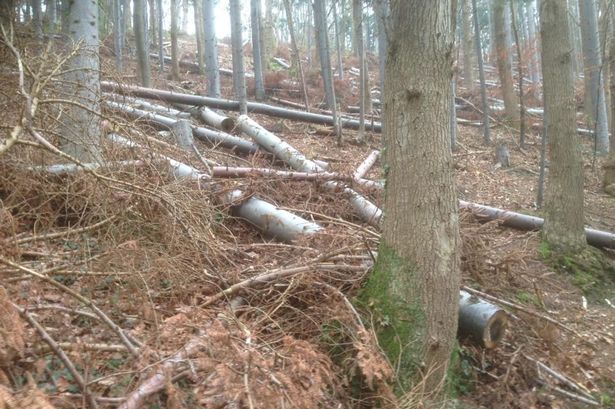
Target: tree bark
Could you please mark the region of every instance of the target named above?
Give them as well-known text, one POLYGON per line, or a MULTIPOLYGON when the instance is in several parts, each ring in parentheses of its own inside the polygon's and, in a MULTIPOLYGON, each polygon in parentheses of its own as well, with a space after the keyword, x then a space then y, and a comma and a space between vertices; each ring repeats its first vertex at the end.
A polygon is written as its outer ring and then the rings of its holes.
POLYGON ((376 267, 370 276, 362 297, 370 300, 376 311, 387 315, 390 324, 377 329, 381 346, 398 369, 398 385, 406 392, 419 381, 423 380, 426 407, 434 407, 439 400, 445 380, 449 360, 455 344, 460 279, 458 254, 459 236, 456 193, 453 176, 449 117, 451 106, 450 86, 452 65, 454 10, 453 1, 392 0, 391 5, 391 31, 385 85, 385 122, 387 131, 385 135, 387 181, 385 194, 386 214, 376 267))
POLYGON ((531 81, 536 85, 540 82, 540 72, 539 51, 538 53, 539 46, 536 33, 536 5, 535 0, 530 0, 527 4, 528 41, 529 49, 529 64, 528 64, 531 81))
POLYGON ((495 0, 493 11, 494 19, 495 36, 496 58, 500 82, 505 108, 505 116, 507 121, 516 128, 519 124, 519 112, 517 106, 517 100, 514 90, 511 61, 506 32, 505 9, 506 0, 495 0))
MULTIPOLYGON (((127 33, 132 27, 133 22, 133 18, 131 12, 131 8, 130 6, 131 0, 122 0, 122 4, 123 14, 124 19, 123 22, 124 26, 122 32, 127 33)), ((71 1, 69 0, 62 0, 63 2, 67 1, 71 1)))
POLYGON ((365 51, 363 33, 363 17, 362 8, 363 4, 362 0, 353 0, 353 30, 355 41, 356 51, 359 57, 360 71, 359 81, 360 95, 359 129, 357 137, 359 143, 365 143, 365 115, 367 107, 366 102, 368 92, 367 87, 367 74, 366 70, 367 66, 365 60, 365 51))
POLYGON ((334 24, 335 34, 336 47, 337 63, 337 71, 339 79, 343 80, 344 76, 343 67, 343 56, 340 37, 341 36, 339 26, 339 21, 337 9, 337 4, 332 4, 334 24))
POLYGON ((483 114, 483 142, 487 145, 491 144, 490 129, 489 106, 487 99, 487 94, 483 59, 483 55, 480 34, 481 29, 479 23, 478 15, 477 0, 472 0, 472 9, 475 33, 474 37, 477 59, 479 72, 480 86, 483 114))
POLYGON ((170 3, 171 27, 170 33, 171 39, 171 78, 176 81, 179 80, 179 57, 178 34, 179 7, 178 0, 171 0, 170 3))
POLYGON ((606 102, 604 90, 604 84, 602 80, 602 62, 600 40, 598 33, 598 26, 597 15, 595 5, 593 0, 579 0, 579 9, 581 20, 582 45, 584 60, 585 98, 585 111, 586 115, 589 119, 589 128, 596 126, 596 149, 598 153, 604 155, 608 154, 609 150, 608 121, 606 111, 606 102))
POLYGON ((378 47, 379 69, 379 84, 381 92, 381 96, 384 89, 384 84, 385 68, 387 56, 387 33, 388 9, 388 0, 374 0, 374 12, 377 20, 378 38, 378 47))
POLYGON ((305 79, 303 67, 296 39, 295 34, 293 19, 293 14, 291 9, 290 0, 283 0, 287 19, 288 23, 291 40, 291 44, 293 55, 294 64, 297 66, 302 86, 302 92, 305 106, 305 110, 309 112, 309 101, 305 79))
POLYGON ((221 94, 220 91, 220 79, 218 65, 217 41, 215 32, 214 17, 214 10, 215 0, 203 0, 203 13, 204 19, 205 41, 206 70, 208 86, 207 87, 207 95, 210 97, 219 98, 221 94))
POLYGON ((162 0, 157 0, 157 10, 158 28, 159 26, 158 35, 158 39, 159 61, 159 65, 160 73, 164 72, 164 43, 163 45, 164 37, 163 11, 162 0))
POLYGON ((137 60, 140 80, 142 85, 146 87, 151 86, 151 72, 147 46, 145 20, 145 0, 134 0, 134 22, 133 20, 136 47, 137 51, 137 60))
POLYGON ((263 79, 261 48, 261 0, 251 0, 251 22, 252 44, 252 54, 255 83, 255 96, 256 100, 265 100, 265 91, 263 79))
POLYGON ((59 121, 62 125, 61 150, 83 162, 98 162, 102 160, 100 153, 100 132, 99 119, 100 105, 99 101, 100 89, 99 73, 100 69, 99 61, 98 16, 98 3, 91 1, 76 1, 69 4, 70 37, 74 46, 81 43, 79 50, 69 62, 69 68, 64 76, 68 89, 66 90, 70 98, 80 105, 67 105, 63 119, 59 121))
POLYGON ((546 132, 550 154, 549 176, 546 189, 545 208, 545 220, 543 235, 546 241, 557 250, 569 253, 575 253, 583 249, 585 245, 584 227, 583 186, 584 181, 580 148, 576 134, 576 114, 571 50, 572 46, 566 3, 559 0, 541 0, 540 10, 542 49, 542 58, 545 108, 548 112, 545 121, 546 132))
POLYGON ((202 14, 203 10, 202 0, 194 0, 193 4, 195 24, 195 34, 197 45, 197 60, 199 68, 199 74, 205 74, 205 48, 204 39, 205 35, 204 32, 203 23, 204 19, 202 14))
POLYGON ((121 72, 123 69, 123 49, 124 37, 122 19, 121 4, 121 0, 113 0, 113 7, 114 43, 115 63, 117 71, 121 72))
POLYGON ((156 4, 155 0, 149 0, 147 1, 149 15, 148 22, 148 37, 152 45, 156 45, 157 39, 157 29, 156 8, 156 4))
POLYGON ((31 4, 32 8, 32 20, 34 32, 35 37, 39 42, 42 41, 43 36, 42 17, 42 0, 32 0, 31 4))
POLYGON ((461 8, 462 14, 462 28, 463 34, 462 38, 463 56, 463 72, 464 80, 463 82, 467 90, 472 91, 475 87, 475 83, 474 85, 475 77, 473 67, 474 44, 472 28, 472 7, 471 0, 462 0, 461 8))
POLYGON ((229 0, 229 4, 231 23, 232 58, 233 74, 233 79, 234 93, 240 104, 240 110, 241 114, 247 114, 247 97, 245 79, 245 73, 243 57, 242 27, 241 18, 241 9, 240 0, 229 0))
POLYGON ((337 137, 337 142, 339 146, 342 142, 342 135, 340 127, 338 125, 338 119, 336 99, 331 69, 327 24, 326 13, 326 0, 313 0, 314 20, 314 24, 321 68, 321 70, 327 103, 327 107, 331 110, 335 129, 337 137))

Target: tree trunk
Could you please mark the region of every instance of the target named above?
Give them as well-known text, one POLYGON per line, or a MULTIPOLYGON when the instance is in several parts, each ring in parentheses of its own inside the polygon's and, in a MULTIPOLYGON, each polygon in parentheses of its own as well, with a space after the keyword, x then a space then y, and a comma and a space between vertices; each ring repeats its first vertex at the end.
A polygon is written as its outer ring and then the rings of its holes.
POLYGON ((155 0, 149 0, 148 3, 149 18, 148 21, 148 37, 150 40, 152 45, 156 45, 157 39, 157 31, 156 7, 155 0))
POLYGON ((385 82, 385 120, 387 132, 385 136, 387 179, 385 196, 386 214, 376 267, 369 278, 362 297, 389 320, 389 324, 377 329, 381 346, 398 369, 397 383, 404 392, 423 380, 426 407, 435 407, 445 382, 449 359, 455 344, 460 279, 459 268, 459 235, 456 194, 452 170, 449 117, 451 106, 450 84, 451 80, 454 14, 453 1, 393 0, 391 6, 390 49, 385 82))
POLYGON ((265 91, 263 79, 261 48, 261 0, 251 0, 251 22, 252 44, 252 50, 253 64, 255 83, 255 96, 256 100, 265 100, 265 91))
POLYGON ((506 0, 495 0, 493 10, 495 34, 496 55, 496 59, 501 88, 505 107, 505 117, 508 122, 516 127, 519 125, 519 112, 517 108, 517 99, 515 95, 513 83, 512 69, 508 44, 506 33, 505 8, 506 0))
POLYGON ((536 5, 535 0, 530 0, 527 4, 528 39, 529 51, 529 62, 528 67, 531 81, 537 86, 540 81, 540 77, 539 46, 536 34, 536 5))
POLYGON ((272 0, 265 0, 265 16, 261 30, 261 51, 262 59, 261 64, 264 72, 268 71, 271 59, 274 55, 277 44, 277 40, 275 34, 274 25, 273 10, 274 6, 272 0))
POLYGON ((602 61, 596 9, 593 0, 579 0, 579 9, 581 20, 581 28, 584 62, 585 96, 585 113, 589 120, 590 128, 596 127, 596 149, 599 154, 608 154, 609 150, 608 123, 606 111, 606 102, 602 78, 602 61))
POLYGON ((366 100, 368 95, 367 82, 367 77, 365 57, 365 49, 363 35, 363 17, 362 8, 363 4, 362 0, 353 0, 353 6, 352 10, 353 16, 353 30, 355 41, 356 51, 359 57, 360 71, 359 85, 360 91, 360 102, 359 104, 360 108, 359 117, 360 125, 357 137, 359 143, 365 143, 365 115, 367 108, 366 100))
POLYGON ((487 145, 491 144, 490 130, 489 107, 487 99, 487 94, 483 60, 483 55, 480 34, 481 29, 479 23, 478 15, 477 0, 472 0, 472 8, 475 33, 474 39, 479 71, 480 86, 483 114, 483 129, 484 133, 483 142, 487 145))
POLYGON ((157 17, 159 30, 158 31, 158 41, 159 59, 159 63, 160 73, 164 72, 164 34, 163 13, 163 9, 162 0, 157 0, 157 17))
POLYGON ((576 114, 571 50, 572 46, 566 3, 559 0, 541 0, 540 10, 542 49, 542 56, 545 108, 548 112, 545 121, 546 131, 550 154, 549 176, 546 189, 544 237, 547 242, 556 249, 567 253, 581 251, 585 245, 583 197, 583 174, 581 153, 576 132, 576 114))
MULTIPOLYGON (((610 92, 611 104, 610 104, 612 123, 611 121, 610 156, 604 165, 604 169, 603 186, 606 192, 612 196, 615 196, 615 38, 611 38, 609 45, 610 73, 610 92)), ((611 23, 615 23, 615 16, 611 15, 611 23)))
POLYGON ((519 107, 520 114, 519 116, 520 146, 523 150, 525 147, 525 116, 524 93, 523 82, 524 76, 523 65, 523 56, 520 36, 519 35, 519 31, 512 0, 511 0, 510 5, 511 24, 516 46, 517 54, 518 87, 519 89, 519 107))
POLYGON ((472 91, 475 87, 474 83, 475 77, 473 67, 473 54, 474 44, 472 28, 472 7, 471 0, 462 0, 461 8, 462 14, 462 27, 463 35, 462 39, 463 55, 463 72, 464 80, 463 82, 468 91, 472 91))
POLYGON ((99 71, 100 73, 99 56, 98 21, 98 3, 90 1, 75 1, 69 3, 70 38, 75 46, 81 42, 80 48, 69 62, 69 68, 66 72, 65 79, 68 89, 66 90, 68 97, 80 105, 68 105, 63 119, 59 121, 62 125, 61 150, 83 162, 100 162, 102 158, 100 154, 100 132, 99 119, 100 105, 99 101, 100 89, 99 71))
POLYGON ((179 57, 178 34, 179 6, 178 0, 170 0, 171 28, 170 32, 171 38, 171 78, 176 81, 179 80, 179 57))
POLYGON ((40 42, 43 38, 42 15, 42 0, 32 0, 31 4, 32 8, 32 20, 35 38, 40 42))
POLYGON ((374 12, 377 20, 378 38, 378 47, 379 69, 379 84, 381 92, 381 101, 382 99, 382 93, 384 89, 385 73, 385 68, 387 56, 387 32, 388 10, 388 0, 374 0, 374 12))
POLYGON ((233 78, 234 92, 240 103, 240 110, 241 114, 247 114, 247 98, 245 80, 245 75, 243 57, 242 28, 241 17, 241 9, 240 0, 230 0, 229 5, 231 21, 232 60, 233 72, 233 78))
POLYGON ((120 72, 123 70, 123 50, 124 36, 122 20, 121 4, 121 0, 113 0, 113 24, 114 28, 113 32, 114 36, 114 43, 115 63, 117 71, 120 72))
POLYGON ((220 81, 218 63, 217 41, 215 32, 214 17, 214 10, 215 0, 203 0, 203 13, 204 19, 205 41, 204 40, 205 48, 206 70, 208 84, 207 89, 207 95, 211 97, 218 98, 220 97, 220 81))
POLYGON ((57 28, 57 0, 48 0, 47 3, 47 10, 46 10, 48 17, 48 24, 49 30, 51 33, 55 33, 57 28))
POLYGON ((194 0, 193 5, 194 10, 195 28, 195 34, 197 45, 197 60, 199 68, 199 74, 205 74, 205 46, 204 42, 203 15, 202 16, 203 9, 202 0, 194 0))
POLYGON ((142 85, 148 88, 151 84, 151 77, 150 64, 148 54, 145 21, 145 0, 134 0, 134 22, 133 20, 137 57, 137 62, 139 73, 139 77, 142 85))
POLYGON ((343 56, 340 37, 341 35, 339 31, 339 21, 337 9, 337 4, 332 4, 334 22, 335 34, 336 47, 337 61, 337 71, 339 79, 343 80, 344 76, 343 67, 343 56))
MULTIPOLYGON (((123 28, 122 32, 126 33, 132 28, 133 20, 133 16, 132 18, 130 3, 131 5, 131 0, 122 0, 123 18, 124 18, 123 23, 123 28)), ((69 0, 62 0, 63 2, 69 0)), ((125 35, 125 39, 126 41, 126 37, 125 35)))
POLYGON ((301 62, 301 58, 296 40, 293 20, 293 16, 290 3, 290 0, 283 0, 287 19, 289 27, 289 31, 291 39, 291 44, 293 55, 294 64, 297 66, 302 86, 302 90, 305 108, 309 112, 309 102, 303 67, 301 62))
POLYGON ((333 120, 336 131, 338 146, 342 141, 342 135, 340 127, 338 125, 338 119, 336 99, 331 69, 327 24, 326 13, 326 0, 313 0, 314 24, 321 68, 321 73, 327 102, 327 106, 332 112, 333 120))

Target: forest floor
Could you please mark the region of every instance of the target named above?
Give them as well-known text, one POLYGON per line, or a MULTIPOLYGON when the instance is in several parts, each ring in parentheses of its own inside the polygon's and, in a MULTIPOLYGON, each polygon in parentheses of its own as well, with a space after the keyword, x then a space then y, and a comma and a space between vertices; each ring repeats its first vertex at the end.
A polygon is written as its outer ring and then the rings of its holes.
MULTIPOLYGON (((159 392, 148 399, 148 407, 265 408, 367 407, 388 398, 391 372, 365 322, 387 318, 363 315, 361 320, 350 306, 369 270, 370 251, 377 251, 378 231, 360 222, 340 195, 323 190, 314 182, 252 177, 214 180, 207 190, 171 178, 153 154, 124 152, 107 143, 104 154, 117 159, 138 158, 147 163, 140 168, 51 177, 28 167, 59 162, 57 157, 37 147, 19 145, 0 158, 0 256, 14 264, 0 263, 0 281, 7 292, 0 291, 0 351, 0 384, 19 390, 29 375, 56 407, 80 407, 85 395, 75 378, 22 315, 16 316, 10 302, 27 309, 75 363, 102 407, 115 407, 191 340, 198 339, 200 348, 161 373, 177 382, 163 381, 159 392), (321 224, 326 232, 292 243, 274 242, 228 212, 229 204, 219 203, 214 194, 239 189, 321 224), (57 285, 31 276, 33 271, 42 273, 96 303, 120 328, 145 344, 133 358, 115 330, 57 285), (259 274, 309 266, 309 271, 247 288, 218 302, 209 302, 222 290, 259 274)), ((470 212, 461 211, 463 284, 509 303, 509 328, 499 346, 488 351, 461 339, 454 385, 458 406, 482 408, 578 408, 588 406, 578 399, 584 392, 605 407, 615 406, 615 286, 579 270, 567 272, 557 267, 538 232, 518 231, 493 222, 480 223, 470 212), (553 376, 542 364, 570 379, 566 382, 553 376)), ((535 206, 540 154, 540 137, 531 126, 525 150, 517 146, 518 133, 500 125, 493 129, 494 140, 509 145, 511 167, 497 167, 494 146, 484 146, 480 127, 458 126, 458 149, 453 153, 459 199, 534 215, 542 213, 535 206)), ((351 143, 357 132, 344 130, 345 145, 338 147, 328 128, 258 115, 251 117, 310 158, 329 162, 330 170, 350 176, 371 151, 381 149, 381 135, 368 132, 367 145, 351 143)), ((615 233, 615 200, 601 190, 602 158, 593 159, 591 141, 581 137, 584 159, 586 224, 615 233)), ((11 129, 22 114, 13 59, 0 58, 0 127, 11 129)), ((157 131, 141 121, 132 121, 104 112, 118 130, 154 150, 200 168, 201 164, 192 154, 150 141, 157 131)), ((242 157, 195 142, 207 158, 229 166, 283 167, 265 154, 242 157)), ((183 71, 180 83, 154 73, 154 87, 204 94, 204 77, 183 71)), ((348 73, 337 85, 343 107, 358 104, 357 78, 348 73)), ((299 94, 280 85, 289 74, 280 70, 268 78, 269 87, 281 98, 300 102, 299 94)), ((323 100, 317 69, 309 69, 307 76, 312 104, 323 100)), ((37 124, 57 143, 52 111, 41 111, 37 124)), ((136 84, 135 75, 120 77, 112 67, 112 58, 103 52, 105 76, 136 84)), ((357 190, 382 207, 382 193, 354 185, 357 190)), ((233 97, 230 79, 222 76, 224 96, 233 97)), ((230 52, 221 48, 221 65, 230 69, 230 52)), ((365 178, 380 179, 384 176, 377 164, 365 178)), ((477 112, 463 110, 458 116, 478 120, 477 112)), ((136 73, 133 60, 126 59, 125 73, 136 73)), ((195 45, 184 42, 184 49, 189 57, 195 45)), ((615 252, 601 251, 614 264, 615 252)), ((355 59, 347 58, 346 67, 357 66, 355 59)))

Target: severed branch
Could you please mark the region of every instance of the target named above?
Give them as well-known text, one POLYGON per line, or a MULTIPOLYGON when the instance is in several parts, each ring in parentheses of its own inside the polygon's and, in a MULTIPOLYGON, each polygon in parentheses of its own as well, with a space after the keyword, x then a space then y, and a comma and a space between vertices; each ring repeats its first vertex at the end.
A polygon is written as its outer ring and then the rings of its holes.
POLYGON ((44 341, 63 363, 67 369, 71 374, 77 383, 82 392, 85 396, 90 407, 94 409, 98 408, 96 400, 92 394, 88 391, 87 384, 72 362, 65 353, 62 348, 34 318, 31 314, 14 303, 11 303, 13 307, 17 310, 20 315, 24 319, 34 328, 44 341))
POLYGON ((75 229, 71 229, 66 231, 47 234, 39 236, 31 236, 22 238, 14 241, 15 244, 22 244, 34 241, 53 239, 70 235, 83 233, 94 230, 103 226, 116 219, 117 219, 117 214, 106 219, 92 225, 81 228, 75 229))

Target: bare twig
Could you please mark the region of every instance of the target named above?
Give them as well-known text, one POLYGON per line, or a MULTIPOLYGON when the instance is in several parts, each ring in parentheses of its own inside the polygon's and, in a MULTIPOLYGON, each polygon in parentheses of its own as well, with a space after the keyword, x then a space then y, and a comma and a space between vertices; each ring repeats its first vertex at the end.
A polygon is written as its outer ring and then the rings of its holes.
POLYGON ((97 402, 93 396, 88 390, 86 382, 61 347, 35 319, 31 314, 17 305, 18 304, 11 303, 12 305, 19 313, 37 332, 43 340, 62 362, 73 377, 86 398, 90 407, 95 409, 98 408, 97 402))
POLYGON ((66 236, 71 235, 79 234, 95 230, 103 226, 116 219, 119 216, 115 215, 92 225, 81 228, 75 229, 71 229, 61 232, 51 233, 43 235, 37 236, 31 236, 19 239, 13 242, 16 244, 22 244, 34 241, 46 240, 53 239, 66 236))

